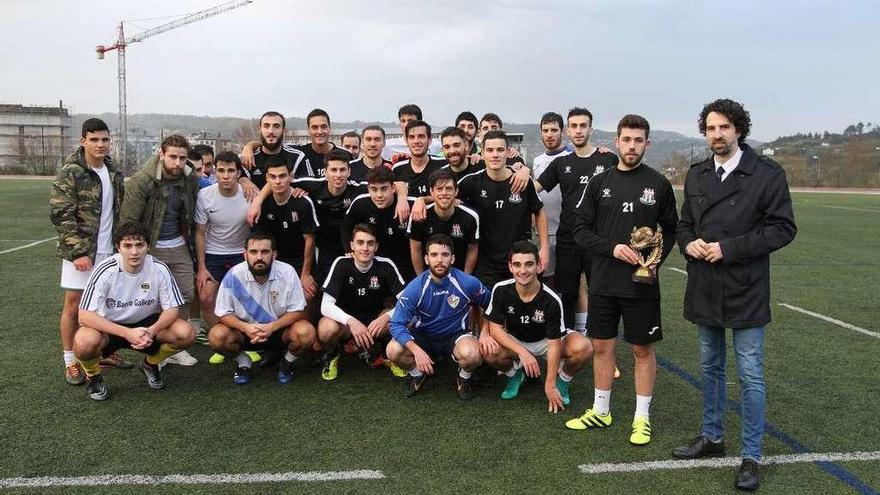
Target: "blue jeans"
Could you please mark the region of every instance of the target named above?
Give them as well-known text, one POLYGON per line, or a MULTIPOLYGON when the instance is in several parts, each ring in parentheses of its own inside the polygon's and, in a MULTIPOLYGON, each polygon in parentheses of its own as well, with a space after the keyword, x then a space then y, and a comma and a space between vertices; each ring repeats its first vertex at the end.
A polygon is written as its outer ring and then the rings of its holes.
MULTIPOLYGON (((764 327, 733 329, 733 340, 741 391, 742 447, 742 457, 760 461, 765 417, 766 389, 763 374, 763 347, 764 327)), ((726 368, 726 337, 724 328, 699 326, 699 337, 703 386, 703 405, 702 434, 710 440, 717 441, 723 437, 724 429, 723 419, 726 408, 727 393, 725 372, 726 368)))

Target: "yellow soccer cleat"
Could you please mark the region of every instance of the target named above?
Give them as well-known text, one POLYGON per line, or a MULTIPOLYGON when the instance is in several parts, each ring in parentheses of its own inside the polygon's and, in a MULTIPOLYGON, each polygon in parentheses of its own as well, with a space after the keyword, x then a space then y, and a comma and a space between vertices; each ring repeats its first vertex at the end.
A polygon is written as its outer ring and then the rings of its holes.
POLYGON ((586 410, 584 414, 576 418, 571 419, 565 423, 565 427, 572 430, 582 431, 583 430, 609 427, 612 423, 612 417, 610 412, 606 415, 599 415, 592 408, 587 410, 586 410))
POLYGON ((398 378, 403 378, 407 376, 407 372, 403 369, 398 366, 389 359, 385 359, 383 364, 390 369, 392 375, 398 378))
POLYGON ((651 439, 651 428, 649 420, 646 418, 641 417, 634 419, 632 426, 632 433, 629 440, 631 444, 639 446, 645 445, 649 443, 651 439))

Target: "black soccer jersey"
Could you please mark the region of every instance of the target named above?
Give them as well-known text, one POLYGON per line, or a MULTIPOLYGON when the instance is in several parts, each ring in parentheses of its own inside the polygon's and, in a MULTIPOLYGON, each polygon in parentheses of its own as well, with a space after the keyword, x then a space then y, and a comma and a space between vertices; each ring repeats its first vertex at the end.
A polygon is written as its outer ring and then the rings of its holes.
POLYGON ((487 319, 504 327, 510 335, 523 342, 536 342, 546 339, 558 339, 566 333, 562 319, 562 302, 558 295, 542 284, 538 292, 531 301, 525 302, 519 297, 514 278, 497 283, 493 288, 491 300, 485 314, 487 319))
POLYGON ((431 235, 442 233, 450 236, 453 241, 453 253, 455 257, 454 267, 464 271, 467 251, 470 245, 479 243, 480 231, 479 215, 469 207, 460 205, 454 207, 452 215, 447 219, 443 219, 438 216, 433 203, 426 206, 426 219, 421 222, 413 222, 410 217, 408 228, 408 232, 410 239, 422 242, 424 255, 425 248, 424 244, 431 235))
POLYGON ((284 163, 291 167, 291 177, 309 176, 311 172, 309 161, 304 153, 292 146, 287 145, 283 145, 278 155, 271 155, 262 151, 262 147, 258 148, 254 153, 254 166, 249 170, 239 166, 240 176, 249 178, 254 185, 261 189, 265 186, 266 182, 267 164, 268 159, 273 156, 279 156, 283 159, 284 163))
POLYGON ((343 244, 341 235, 344 224, 345 214, 355 197, 366 192, 366 188, 355 182, 348 182, 346 188, 340 195, 336 196, 330 193, 327 178, 308 178, 296 179, 292 185, 303 189, 307 191, 315 207, 317 218, 320 224, 316 238, 316 243, 319 253, 319 265, 326 267, 337 257, 345 253, 347 249, 343 244))
POLYGON ((272 195, 262 202, 261 216, 254 227, 255 231, 271 234, 276 239, 277 259, 293 265, 299 273, 303 267, 304 247, 304 241, 303 234, 315 233, 320 225, 311 199, 307 196, 299 198, 289 197, 287 201, 282 204, 278 203, 272 195))
POLYGON ((507 257, 509 249, 516 240, 530 240, 532 231, 532 214, 539 212, 543 205, 536 192, 533 181, 529 180, 526 189, 521 193, 512 194, 509 178, 502 181, 494 181, 488 175, 485 170, 464 177, 459 183, 459 199, 478 213, 480 221, 480 243, 478 265, 496 272, 504 272, 507 268, 507 257))
MULTIPOLYGON (((351 173, 349 177, 349 180, 357 182, 366 182, 366 175, 370 168, 364 162, 364 158, 362 157, 349 162, 351 173)), ((382 166, 391 167, 391 162, 382 159, 382 166)))
POLYGON ((466 176, 479 171, 485 169, 485 163, 481 160, 478 165, 474 163, 469 163, 462 171, 458 172, 454 171, 448 163, 444 166, 442 168, 450 170, 453 174, 456 182, 466 176))
POLYGON ((591 282, 589 286, 589 294, 635 298, 660 298, 659 284, 634 283, 631 278, 635 266, 614 258, 613 251, 617 244, 628 245, 634 227, 648 226, 656 232, 658 225, 662 228, 663 241, 662 260, 665 261, 675 242, 678 219, 673 189, 668 179, 660 173, 644 164, 632 170, 622 172, 616 166, 591 179, 576 209, 576 216, 573 229, 575 243, 592 253, 591 282))
MULTIPOLYGON (((296 145, 293 147, 302 152, 308 160, 310 167, 308 171, 308 175, 303 174, 295 175, 296 178, 307 177, 320 178, 326 175, 325 157, 326 153, 320 153, 314 149, 310 142, 302 145, 296 145)), ((331 143, 331 149, 336 148, 335 144, 331 143)))
MULTIPOLYGON (((407 228, 407 222, 401 222, 394 218, 397 201, 397 196, 387 208, 379 209, 368 194, 362 194, 354 199, 346 214, 343 238, 346 248, 348 248, 354 226, 359 223, 371 224, 376 230, 379 246, 376 254, 392 260, 398 268, 407 283, 415 277, 411 262, 408 238, 406 234, 407 228)), ((410 198, 410 207, 415 198, 410 198)))
POLYGON ((432 172, 441 168, 448 163, 444 160, 431 157, 429 162, 421 172, 417 173, 413 170, 409 159, 400 161, 394 165, 393 170, 395 176, 395 180, 404 182, 408 184, 408 196, 413 197, 423 197, 429 195, 429 178, 432 172))
POLYGON ((618 161, 617 156, 612 153, 600 153, 597 149, 590 156, 583 158, 577 156, 573 153, 559 157, 552 161, 536 181, 541 184, 542 189, 548 192, 559 186, 561 193, 561 210, 558 229, 556 233, 557 245, 569 248, 576 248, 572 235, 572 230, 574 217, 573 212, 585 189, 590 180, 607 169, 615 167, 618 161))
POLYGON ((356 267, 354 258, 342 256, 335 259, 323 286, 324 292, 336 299, 336 305, 348 314, 357 318, 367 326, 371 321, 364 321, 360 318, 373 317, 384 308, 393 307, 393 301, 395 297, 404 287, 404 283, 393 261, 382 257, 375 257, 370 267, 364 273, 356 267))

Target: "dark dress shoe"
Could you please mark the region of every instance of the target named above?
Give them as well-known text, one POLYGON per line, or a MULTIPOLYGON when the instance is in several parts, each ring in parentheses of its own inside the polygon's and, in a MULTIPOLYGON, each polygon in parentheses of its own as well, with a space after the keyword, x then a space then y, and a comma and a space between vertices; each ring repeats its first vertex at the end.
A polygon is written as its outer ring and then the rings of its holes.
POLYGON ((675 448, 672 452, 675 457, 681 459, 696 459, 704 457, 718 457, 724 455, 724 441, 714 442, 703 436, 697 436, 691 443, 675 448))
POLYGON ((751 459, 744 459, 741 464, 736 473, 735 480, 735 488, 739 490, 748 491, 756 491, 759 486, 759 478, 758 463, 751 459))

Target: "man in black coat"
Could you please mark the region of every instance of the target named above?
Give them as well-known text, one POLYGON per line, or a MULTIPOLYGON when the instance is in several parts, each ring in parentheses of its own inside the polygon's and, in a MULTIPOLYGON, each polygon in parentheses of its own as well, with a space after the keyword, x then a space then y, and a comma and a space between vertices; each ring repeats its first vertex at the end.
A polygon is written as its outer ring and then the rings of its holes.
POLYGON ((771 321, 770 304, 769 254, 793 241, 796 233, 791 200, 784 171, 778 163, 758 154, 744 142, 750 130, 750 116, 741 104, 727 99, 720 99, 706 105, 700 114, 699 127, 713 153, 711 157, 691 167, 686 177, 683 203, 677 236, 679 245, 687 261, 688 280, 684 305, 684 317, 698 326, 703 384, 703 417, 701 434, 689 444, 673 450, 675 457, 688 459, 723 455, 723 415, 726 408, 725 355, 725 328, 732 328, 742 398, 742 463, 736 474, 735 488, 752 491, 759 487, 758 464, 761 458, 766 391, 763 376, 763 338, 765 325, 771 321))

